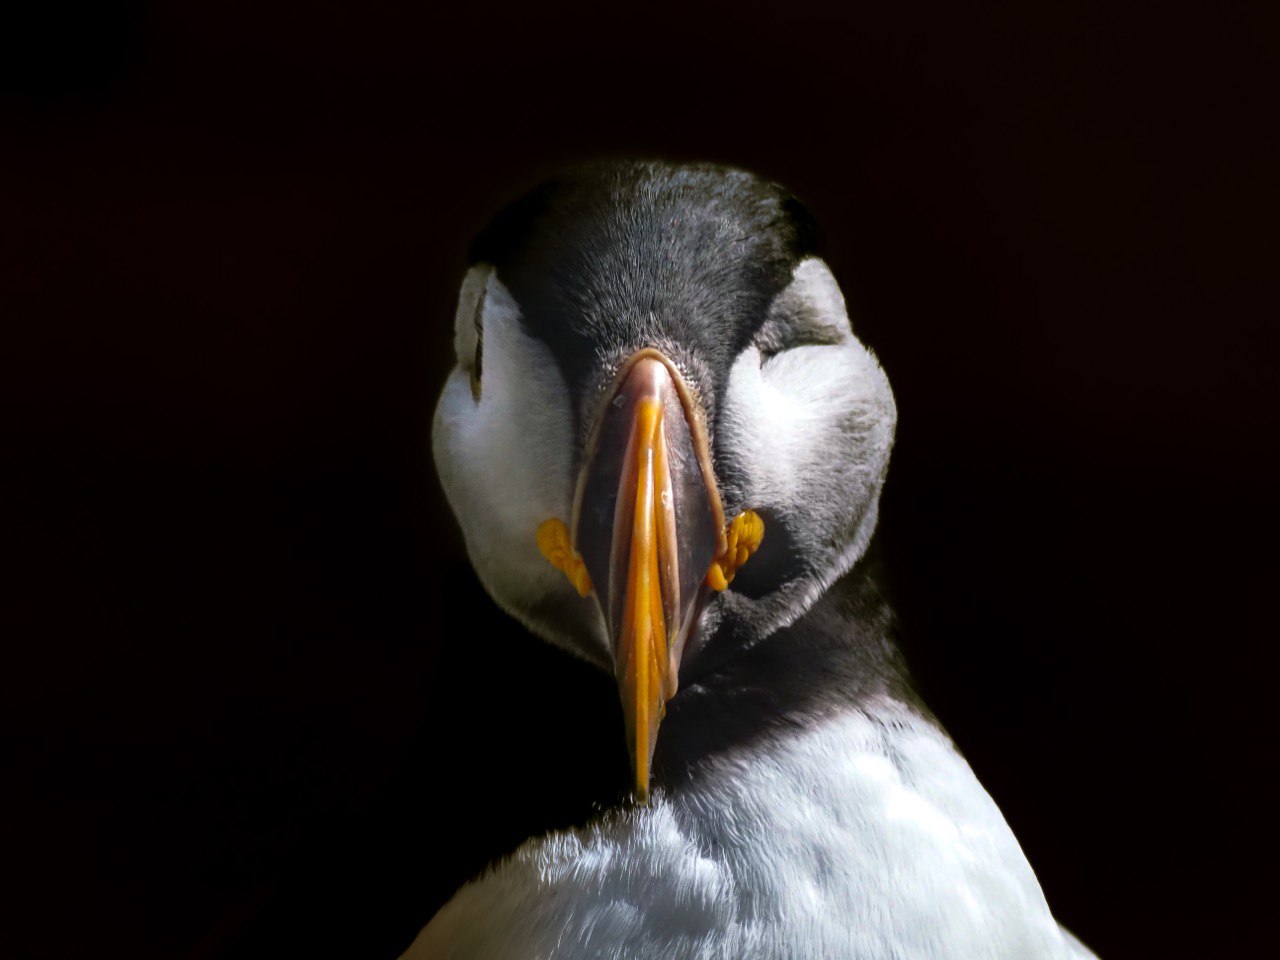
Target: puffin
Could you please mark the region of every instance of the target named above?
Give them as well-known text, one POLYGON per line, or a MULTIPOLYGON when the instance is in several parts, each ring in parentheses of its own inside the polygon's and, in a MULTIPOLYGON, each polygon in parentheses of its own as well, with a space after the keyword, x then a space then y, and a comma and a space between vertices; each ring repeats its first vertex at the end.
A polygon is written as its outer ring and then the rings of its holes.
POLYGON ((528 633, 598 667, 619 693, 622 717, 583 717, 583 723, 614 723, 631 771, 619 803, 602 803, 589 823, 531 838, 462 887, 431 919, 403 955, 404 960, 818 960, 1063 960, 1095 956, 1055 920, 1031 866, 994 801, 916 692, 895 641, 895 620, 867 559, 895 433, 896 405, 885 371, 854 332, 839 285, 819 252, 813 215, 783 187, 749 172, 712 164, 609 160, 556 175, 507 207, 474 239, 459 295, 453 337, 456 360, 436 407, 431 439, 436 467, 475 572, 493 601, 528 633))

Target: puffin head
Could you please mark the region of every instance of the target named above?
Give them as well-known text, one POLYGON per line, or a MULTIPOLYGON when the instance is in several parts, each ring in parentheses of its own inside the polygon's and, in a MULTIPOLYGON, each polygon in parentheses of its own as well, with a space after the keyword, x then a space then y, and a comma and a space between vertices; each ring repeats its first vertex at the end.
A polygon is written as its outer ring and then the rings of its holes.
POLYGON ((478 575, 494 601, 531 631, 609 672, 618 682, 638 799, 647 798, 650 764, 666 702, 685 684, 798 618, 863 555, 873 530, 897 414, 887 378, 871 352, 854 336, 839 287, 815 249, 811 215, 782 188, 748 173, 716 166, 629 162, 591 165, 550 180, 501 212, 473 243, 459 296, 454 338, 457 361, 436 409, 433 438, 436 465, 478 575))

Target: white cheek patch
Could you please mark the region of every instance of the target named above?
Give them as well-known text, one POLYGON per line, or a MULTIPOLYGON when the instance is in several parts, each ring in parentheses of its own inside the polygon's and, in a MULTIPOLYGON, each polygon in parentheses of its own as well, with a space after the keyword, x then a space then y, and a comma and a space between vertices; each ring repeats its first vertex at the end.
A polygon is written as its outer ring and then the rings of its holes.
POLYGON ((455 353, 459 364, 464 370, 471 371, 474 363, 482 319, 478 314, 482 305, 487 306, 485 301, 489 283, 493 276, 493 266, 486 264, 481 264, 470 268, 461 285, 455 320, 455 336, 454 341, 455 353))
POLYGON ((524 333, 519 321, 519 308, 507 290, 490 270, 486 278, 483 312, 484 360, 480 400, 473 399, 467 372, 457 367, 449 377, 437 407, 433 433, 434 456, 444 490, 463 531, 469 556, 483 584, 500 606, 543 637, 595 660, 594 652, 580 649, 537 613, 552 597, 593 609, 541 555, 536 544, 536 527, 550 517, 569 517, 573 489, 572 464, 573 423, 568 390, 548 347, 524 333))
POLYGON ((874 425, 863 422, 859 412, 876 401, 876 382, 884 375, 862 346, 852 341, 838 346, 802 347, 790 350, 761 365, 759 352, 753 348, 742 354, 731 372, 725 409, 733 412, 727 417, 722 440, 750 461, 744 473, 743 503, 764 502, 803 510, 807 501, 826 500, 848 487, 849 473, 878 472, 876 461, 845 461, 849 432, 874 425), (749 459, 746 451, 757 453, 749 459))
POLYGON ((744 491, 747 502, 762 501, 804 509, 805 497, 812 503, 850 492, 851 473, 877 481, 882 474, 892 436, 893 401, 885 375, 871 354, 852 337, 842 345, 794 348, 762 364, 755 348, 743 353, 731 371, 726 408, 733 413, 727 418, 732 447, 742 451, 758 451, 745 474, 750 488, 744 491))
POLYGON ((810 258, 796 269, 794 282, 778 299, 787 298, 845 334, 838 343, 795 347, 764 360, 758 347, 747 348, 731 370, 716 447, 723 459, 733 463, 732 475, 739 480, 734 499, 745 506, 765 509, 781 519, 802 542, 802 552, 814 576, 786 589, 787 619, 793 619, 834 580, 847 571, 864 551, 873 531, 896 420, 896 409, 886 375, 870 352, 853 336, 840 291, 824 262, 810 258))

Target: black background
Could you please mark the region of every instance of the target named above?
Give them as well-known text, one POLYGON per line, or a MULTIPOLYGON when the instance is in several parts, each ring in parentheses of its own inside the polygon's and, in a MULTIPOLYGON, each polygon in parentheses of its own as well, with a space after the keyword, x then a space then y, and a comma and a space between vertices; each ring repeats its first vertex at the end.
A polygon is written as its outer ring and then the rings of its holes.
POLYGON ((393 957, 467 874, 538 827, 582 818, 615 788, 621 752, 609 682, 520 635, 475 586, 429 462, 429 414, 450 361, 450 322, 467 240, 502 203, 563 163, 610 154, 715 159, 784 181, 815 211, 862 337, 878 351, 897 393, 901 423, 879 532, 880 552, 921 688, 1007 815, 1060 918, 1106 958, 1259 955, 1274 939, 1271 829, 1277 802, 1274 447, 1275 108, 1264 73, 1277 39, 1256 5, 1136 3, 875 4, 817 8, 797 3, 427 9, 429 4, 310 4, 57 2, 4 15, 0 144, 0 456, 2 773, 0 951, 5 957, 393 957))

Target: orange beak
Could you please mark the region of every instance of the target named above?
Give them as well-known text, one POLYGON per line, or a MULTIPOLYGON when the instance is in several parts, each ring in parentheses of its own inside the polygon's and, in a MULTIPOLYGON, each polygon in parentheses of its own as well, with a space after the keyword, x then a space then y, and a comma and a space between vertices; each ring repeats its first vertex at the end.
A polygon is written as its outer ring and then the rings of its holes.
POLYGON ((703 579, 713 559, 726 551, 724 515, 713 476, 701 411, 674 367, 659 351, 645 350, 630 359, 606 394, 596 421, 575 500, 572 541, 596 587, 595 594, 609 627, 637 799, 647 801, 653 755, 666 702, 676 693, 683 652, 708 593, 703 579))

